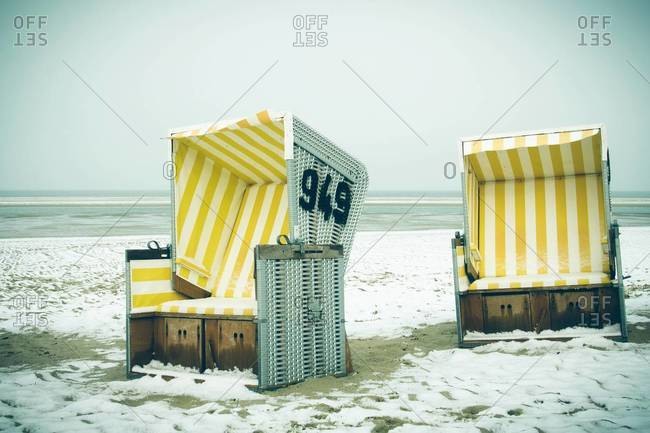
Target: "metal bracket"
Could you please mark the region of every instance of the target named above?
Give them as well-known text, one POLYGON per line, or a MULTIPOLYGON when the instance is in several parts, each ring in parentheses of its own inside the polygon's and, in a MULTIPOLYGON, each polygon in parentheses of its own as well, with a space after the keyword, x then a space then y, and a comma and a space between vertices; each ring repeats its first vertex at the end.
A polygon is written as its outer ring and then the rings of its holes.
POLYGON ((312 322, 321 321, 322 317, 323 306, 319 300, 312 300, 308 305, 308 320, 312 322))

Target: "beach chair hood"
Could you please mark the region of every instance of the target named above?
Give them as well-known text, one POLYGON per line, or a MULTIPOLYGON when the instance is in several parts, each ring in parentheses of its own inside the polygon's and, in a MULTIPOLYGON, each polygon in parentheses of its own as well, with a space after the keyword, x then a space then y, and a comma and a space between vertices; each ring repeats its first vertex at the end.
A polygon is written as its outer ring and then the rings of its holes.
POLYGON ((607 153, 605 149, 600 126, 561 131, 465 140, 461 142, 465 182, 467 212, 465 236, 468 247, 466 253, 476 279, 487 278, 512 277, 515 285, 518 276, 537 276, 536 283, 556 285, 556 280, 571 279, 571 275, 599 283, 610 274, 608 230, 610 207, 605 185, 608 181, 607 153))
POLYGON ((275 243, 279 234, 288 235, 291 239, 313 244, 342 244, 346 261, 362 205, 360 200, 367 190, 367 175, 363 165, 289 113, 276 113, 266 110, 251 117, 194 127, 177 129, 170 132, 175 173, 173 184, 174 215, 173 248, 174 272, 180 278, 216 297, 250 298, 254 296, 253 266, 255 245, 275 243))
POLYGON ((459 141, 464 210, 464 232, 452 240, 459 337, 460 343, 512 338, 512 331, 539 332, 579 327, 597 327, 605 335, 626 338, 622 269, 618 236, 618 225, 611 219, 609 158, 602 124, 579 127, 465 138, 459 141), (491 334, 468 336, 474 332, 491 334))

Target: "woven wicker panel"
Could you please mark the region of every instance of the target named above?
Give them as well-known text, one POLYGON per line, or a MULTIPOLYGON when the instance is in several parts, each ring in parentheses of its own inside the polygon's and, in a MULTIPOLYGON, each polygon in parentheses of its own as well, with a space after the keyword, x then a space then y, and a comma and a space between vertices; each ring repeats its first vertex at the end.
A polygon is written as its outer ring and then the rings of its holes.
POLYGON ((272 389, 303 381, 307 378, 331 375, 346 375, 346 366, 343 285, 343 256, 340 247, 338 257, 320 257, 297 253, 288 259, 281 251, 295 249, 295 245, 273 246, 279 253, 274 256, 261 254, 259 246, 256 255, 256 285, 258 304, 258 380, 260 389, 272 389))
POLYGON ((294 238, 310 244, 336 244, 343 245, 345 261, 347 263, 368 187, 368 174, 363 164, 351 156, 295 116, 293 120, 294 146, 294 158, 289 165, 290 211, 294 238), (306 198, 304 180, 307 174, 316 173, 317 183, 316 197, 318 201, 313 210, 307 210, 299 203, 306 198), (342 186, 346 185, 350 195, 347 199, 347 216, 342 223, 342 218, 336 218, 336 213, 340 213, 342 208, 337 202, 337 192, 342 186), (319 209, 322 196, 335 207, 332 216, 319 209))

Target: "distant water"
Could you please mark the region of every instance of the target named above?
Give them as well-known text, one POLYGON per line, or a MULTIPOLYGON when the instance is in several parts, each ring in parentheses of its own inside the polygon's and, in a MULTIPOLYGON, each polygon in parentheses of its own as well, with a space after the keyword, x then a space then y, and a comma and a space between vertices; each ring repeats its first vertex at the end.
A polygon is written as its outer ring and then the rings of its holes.
MULTIPOLYGON (((171 233, 169 193, 155 191, 135 193, 115 192, 71 192, 59 191, 46 193, 0 192, 0 238, 113 236, 124 235, 158 235, 171 233)), ((438 228, 462 230, 463 218, 462 200, 456 193, 410 192, 374 192, 369 194, 360 223, 360 231, 406 230, 417 230, 438 228)), ((613 198, 614 216, 622 226, 650 226, 650 193, 614 193, 613 198)))

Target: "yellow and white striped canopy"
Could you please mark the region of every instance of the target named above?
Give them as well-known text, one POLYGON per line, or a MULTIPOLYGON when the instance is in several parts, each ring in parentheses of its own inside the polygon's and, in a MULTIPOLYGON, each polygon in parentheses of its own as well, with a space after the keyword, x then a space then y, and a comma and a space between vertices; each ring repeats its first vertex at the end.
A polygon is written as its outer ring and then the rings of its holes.
POLYGON ((465 168, 473 171, 479 181, 488 181, 512 179, 523 179, 598 173, 602 171, 603 150, 601 128, 590 128, 567 131, 462 141, 462 150, 465 168))
POLYGON ((250 298, 254 296, 253 273, 253 249, 257 244, 274 242, 277 236, 288 232, 287 170, 285 150, 285 134, 285 116, 263 111, 252 118, 176 131, 171 134, 173 158, 175 165, 174 189, 175 193, 175 226, 176 268, 178 276, 219 297, 250 298))

